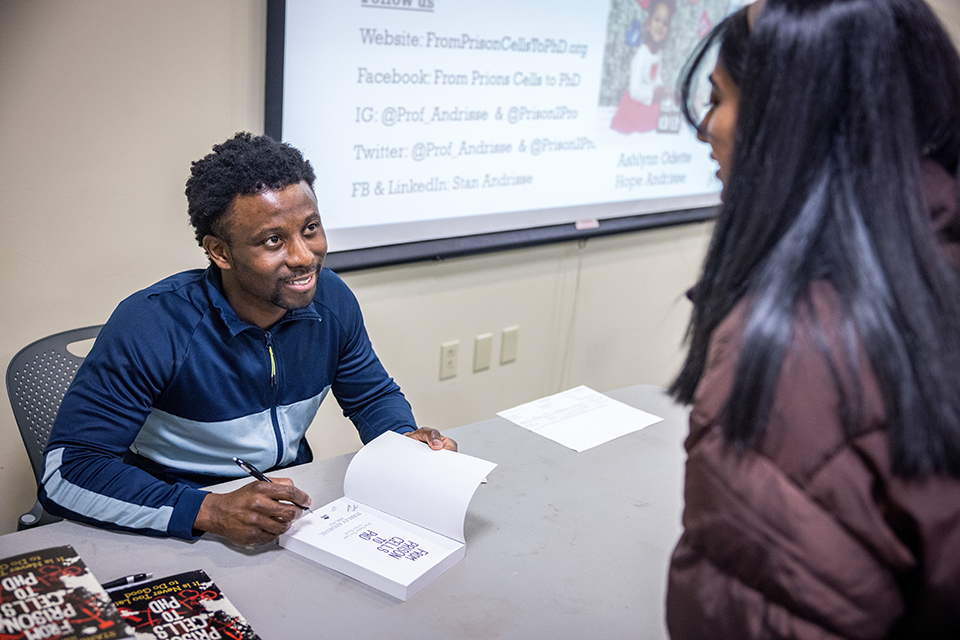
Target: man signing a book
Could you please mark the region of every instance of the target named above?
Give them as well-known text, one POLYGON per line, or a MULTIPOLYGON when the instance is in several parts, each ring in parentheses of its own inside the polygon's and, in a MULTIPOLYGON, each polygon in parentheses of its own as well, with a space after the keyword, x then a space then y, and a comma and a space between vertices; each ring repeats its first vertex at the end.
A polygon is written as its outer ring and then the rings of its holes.
POLYGON ((239 133, 193 164, 186 188, 190 221, 210 266, 173 275, 123 300, 106 323, 63 400, 47 446, 39 498, 49 513, 107 528, 192 539, 207 530, 240 544, 263 544, 285 532, 312 500, 287 479, 253 482, 231 493, 213 494, 199 488, 245 475, 232 460, 236 456, 266 471, 309 462, 313 456, 304 434, 329 390, 366 443, 387 430, 403 433, 435 449, 457 450, 456 443, 434 429, 418 428, 408 403, 373 351, 356 298, 336 275, 321 266, 328 250, 314 191, 315 172, 297 149, 264 136, 239 133))

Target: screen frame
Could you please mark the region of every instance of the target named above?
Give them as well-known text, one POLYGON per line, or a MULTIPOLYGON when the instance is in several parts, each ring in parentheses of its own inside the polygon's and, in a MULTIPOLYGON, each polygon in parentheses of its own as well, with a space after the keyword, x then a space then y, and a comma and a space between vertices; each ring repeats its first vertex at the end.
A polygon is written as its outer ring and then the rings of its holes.
MULTIPOLYGON (((425 261, 439 261, 449 258, 517 249, 547 244, 584 240, 591 238, 708 221, 716 218, 718 206, 707 206, 598 219, 594 228, 579 228, 575 222, 480 234, 453 236, 425 241, 385 245, 345 251, 330 251, 324 265, 337 272, 355 271, 425 261)), ((264 133, 276 140, 282 140, 283 89, 286 0, 267 0, 264 126, 264 133)))

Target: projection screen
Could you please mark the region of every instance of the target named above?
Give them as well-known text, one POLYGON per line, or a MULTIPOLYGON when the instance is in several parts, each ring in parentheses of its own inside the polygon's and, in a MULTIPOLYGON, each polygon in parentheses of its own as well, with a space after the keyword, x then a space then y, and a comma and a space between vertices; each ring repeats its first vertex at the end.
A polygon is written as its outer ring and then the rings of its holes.
POLYGON ((331 252, 328 262, 333 269, 346 270, 514 247, 702 220, 713 216, 720 188, 709 149, 680 117, 674 90, 680 69, 698 40, 741 3, 736 0, 606 0, 486 0, 478 3, 465 0, 271 0, 268 6, 266 133, 300 148, 318 173, 315 189, 331 252))

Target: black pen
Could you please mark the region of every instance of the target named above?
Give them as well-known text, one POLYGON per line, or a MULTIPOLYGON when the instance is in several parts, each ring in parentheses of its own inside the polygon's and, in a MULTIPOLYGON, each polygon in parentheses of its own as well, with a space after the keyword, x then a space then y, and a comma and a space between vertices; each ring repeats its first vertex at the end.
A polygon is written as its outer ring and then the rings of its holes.
POLYGON ((102 583, 103 588, 106 590, 124 586, 152 578, 154 573, 140 573, 122 577, 108 582, 102 583))
MULTIPOLYGON (((253 465, 243 460, 233 456, 233 461, 243 470, 258 480, 270 483, 273 482, 253 465)), ((291 502, 291 503, 305 511, 313 513, 310 508, 291 502)))

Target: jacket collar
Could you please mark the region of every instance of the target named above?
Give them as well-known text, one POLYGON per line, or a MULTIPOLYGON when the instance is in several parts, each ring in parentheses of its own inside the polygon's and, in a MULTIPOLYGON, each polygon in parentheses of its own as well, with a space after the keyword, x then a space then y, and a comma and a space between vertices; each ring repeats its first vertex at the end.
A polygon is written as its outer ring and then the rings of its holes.
MULTIPOLYGON (((245 331, 253 329, 261 333, 265 332, 261 328, 246 322, 239 318, 234 310, 225 297, 223 290, 222 279, 220 269, 211 264, 204 272, 203 280, 204 288, 212 307, 216 309, 233 338, 245 331)), ((276 327, 280 324, 299 319, 319 319, 320 316, 312 303, 310 305, 297 309, 290 310, 273 326, 276 327)))

